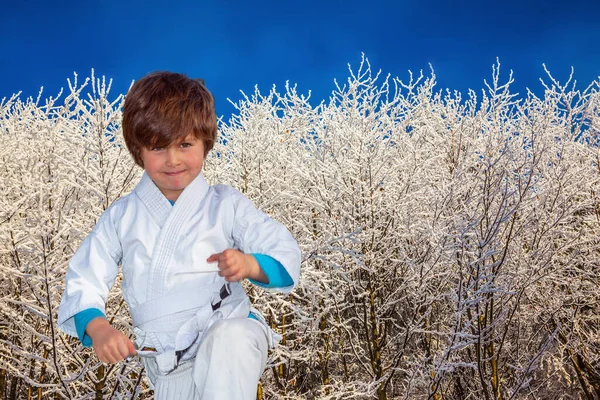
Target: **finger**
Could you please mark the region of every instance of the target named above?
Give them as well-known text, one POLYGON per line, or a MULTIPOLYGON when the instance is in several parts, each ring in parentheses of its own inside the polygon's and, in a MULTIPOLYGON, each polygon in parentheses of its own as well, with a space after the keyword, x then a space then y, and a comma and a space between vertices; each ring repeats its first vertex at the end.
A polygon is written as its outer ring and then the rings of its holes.
POLYGON ((101 351, 96 350, 96 355, 99 361, 102 361, 100 362, 105 363, 106 361, 106 359, 104 355, 101 351))
POLYGON ((225 278, 227 282, 236 282, 241 280, 242 279, 242 275, 239 273, 235 273, 225 278))
POLYGON ((97 353, 98 357, 102 362, 106 363, 115 364, 118 360, 118 350, 116 342, 112 340, 100 346, 97 353))
POLYGON ((238 250, 229 248, 224 251, 223 252, 223 256, 222 258, 231 262, 234 262, 239 260, 242 255, 243 257, 243 253, 238 250))
POLYGON ((108 351, 104 353, 103 360, 101 360, 105 363, 108 363, 113 364, 117 361, 115 361, 115 356, 110 351, 109 353, 108 351))
POLYGON ((229 261, 222 261, 217 265, 217 269, 218 267, 220 271, 225 272, 226 275, 231 275, 231 274, 230 270, 234 268, 234 264, 233 266, 229 261))
POLYGON ((101 348, 103 349, 98 349, 96 352, 96 354, 99 360, 104 363, 108 363, 109 361, 109 357, 105 349, 101 348))
POLYGON ((117 354, 118 358, 117 361, 120 361, 126 358, 130 354, 128 345, 127 345, 126 341, 130 340, 124 336, 118 343, 117 346, 117 354))
POLYGON ((235 266, 236 264, 235 259, 229 256, 223 255, 219 258, 218 269, 222 270, 226 270, 231 268, 235 266))
POLYGON ((218 262, 223 254, 224 253, 215 253, 217 254, 212 254, 206 261, 210 263, 215 261, 218 262))
POLYGON ((226 262, 229 266, 240 266, 243 261, 243 256, 240 252, 233 250, 227 255, 224 255, 221 259, 222 262, 226 262))
POLYGON ((236 274, 238 272, 238 268, 234 267, 236 266, 226 265, 225 268, 220 269, 219 275, 223 277, 229 277, 236 274))
POLYGON ((127 339, 128 355, 133 356, 137 354, 134 343, 129 339, 127 339))
POLYGON ((106 357, 108 362, 112 364, 114 364, 118 362, 120 357, 119 350, 116 344, 113 344, 110 348, 106 353, 106 357))
POLYGON ((229 269, 222 270, 224 269, 220 269, 218 273, 218 275, 222 277, 226 277, 230 275, 231 273, 227 270, 229 269))
POLYGON ((222 271, 224 273, 220 276, 223 276, 227 281, 232 282, 240 280, 239 277, 241 274, 239 268, 233 267, 231 267, 226 270, 222 271))

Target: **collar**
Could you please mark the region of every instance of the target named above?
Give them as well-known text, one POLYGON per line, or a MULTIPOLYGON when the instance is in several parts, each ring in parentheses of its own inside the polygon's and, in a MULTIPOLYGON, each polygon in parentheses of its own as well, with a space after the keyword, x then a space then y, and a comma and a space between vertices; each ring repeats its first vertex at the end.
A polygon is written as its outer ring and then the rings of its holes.
POLYGON ((194 204, 200 204, 208 192, 210 186, 206 181, 201 173, 184 189, 173 206, 144 171, 141 180, 133 191, 146 207, 158 225, 162 228, 171 212, 181 209, 186 210, 190 210, 194 204))

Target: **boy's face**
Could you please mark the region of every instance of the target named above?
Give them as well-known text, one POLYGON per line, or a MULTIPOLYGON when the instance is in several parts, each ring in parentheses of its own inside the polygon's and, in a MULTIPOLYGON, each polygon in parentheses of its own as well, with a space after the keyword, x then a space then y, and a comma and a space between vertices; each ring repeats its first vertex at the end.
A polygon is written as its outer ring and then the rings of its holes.
POLYGON ((141 154, 144 167, 148 175, 168 200, 176 201, 181 193, 198 175, 202 169, 204 158, 204 145, 202 140, 196 138, 190 134, 180 143, 173 143, 168 147, 162 148, 156 147, 151 149, 143 148, 141 154))

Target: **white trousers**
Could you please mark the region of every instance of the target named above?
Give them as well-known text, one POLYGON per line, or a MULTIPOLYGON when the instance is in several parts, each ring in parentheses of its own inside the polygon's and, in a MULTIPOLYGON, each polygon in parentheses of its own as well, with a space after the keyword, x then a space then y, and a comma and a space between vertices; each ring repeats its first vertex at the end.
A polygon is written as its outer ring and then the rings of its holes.
POLYGON ((155 389, 154 398, 158 400, 171 400, 175 399, 188 400, 211 400, 215 399, 226 400, 230 399, 237 400, 256 399, 257 385, 266 365, 268 348, 267 329, 262 323, 250 318, 234 318, 220 320, 214 323, 206 333, 200 344, 196 358, 183 362, 171 373, 164 375, 159 372, 156 362, 150 358, 145 360, 147 374, 155 389))

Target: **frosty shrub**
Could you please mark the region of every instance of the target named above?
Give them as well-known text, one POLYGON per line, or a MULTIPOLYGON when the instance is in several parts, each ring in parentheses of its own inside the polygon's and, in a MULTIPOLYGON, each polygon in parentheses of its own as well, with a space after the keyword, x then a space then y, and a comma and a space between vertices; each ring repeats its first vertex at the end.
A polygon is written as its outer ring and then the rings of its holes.
MULTIPOLYGON (((520 96, 511 92, 512 74, 501 75, 499 62, 483 90, 461 93, 435 89, 436 74, 409 76, 407 81, 374 73, 365 58, 343 84, 337 84, 329 99, 315 106, 293 86, 243 96, 229 122, 220 121, 220 139, 206 161, 204 174, 210 182, 232 184, 248 196, 254 203, 290 229, 304 251, 300 286, 290 295, 272 294, 247 284, 250 296, 284 340, 273 353, 258 390, 260 399, 594 399, 600 397, 600 226, 599 178, 600 90, 598 79, 581 91, 571 77, 562 84, 547 71, 542 99, 530 92, 520 96)), ((17 95, 0 102, 0 171, 0 399, 34 398, 151 398, 141 365, 135 359, 115 366, 100 364, 90 350, 56 330, 56 317, 67 261, 105 208, 118 197, 132 190, 140 174, 123 146, 120 125, 123 95, 109 101, 110 83, 93 77, 80 85, 69 82, 68 96, 22 101, 17 95)), ((109 300, 108 316, 123 332, 132 332, 127 311, 115 287, 109 300)))

